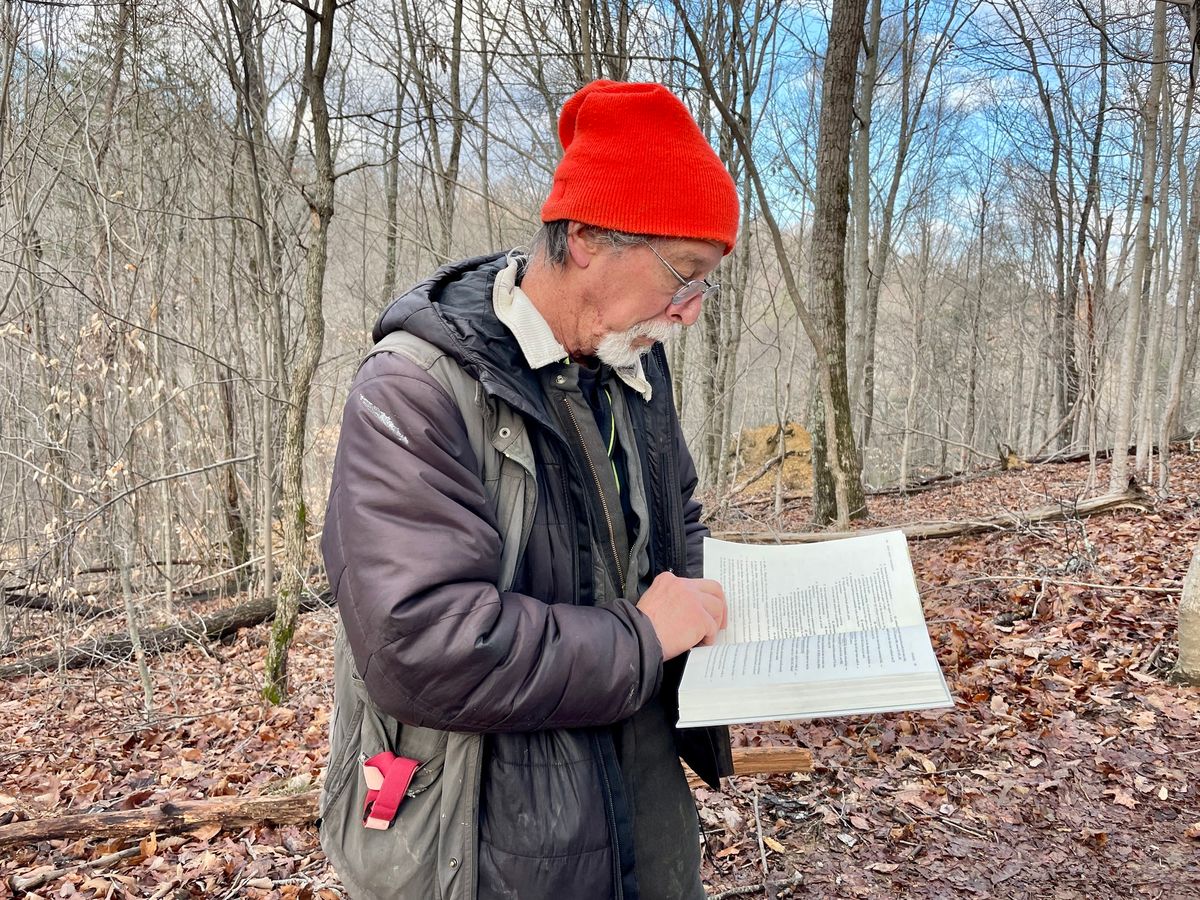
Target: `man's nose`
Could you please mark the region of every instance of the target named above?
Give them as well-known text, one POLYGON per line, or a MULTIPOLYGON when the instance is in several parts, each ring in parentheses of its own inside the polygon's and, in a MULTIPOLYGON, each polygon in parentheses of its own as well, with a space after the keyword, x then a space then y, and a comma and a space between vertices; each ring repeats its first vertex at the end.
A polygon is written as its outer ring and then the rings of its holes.
POLYGON ((686 327, 695 323, 699 317, 703 300, 701 294, 681 304, 671 304, 666 311, 668 319, 672 322, 686 327))

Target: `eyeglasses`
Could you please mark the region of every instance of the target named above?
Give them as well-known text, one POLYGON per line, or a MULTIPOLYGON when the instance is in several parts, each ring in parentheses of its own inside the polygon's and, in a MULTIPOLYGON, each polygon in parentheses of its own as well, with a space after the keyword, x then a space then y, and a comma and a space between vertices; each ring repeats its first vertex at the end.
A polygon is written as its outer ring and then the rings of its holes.
POLYGON ((716 298, 720 290, 720 284, 711 282, 706 279, 699 279, 687 280, 665 259, 664 259, 650 242, 646 240, 645 244, 680 283, 680 287, 674 293, 671 300, 671 305, 682 305, 698 297, 710 302, 716 298))

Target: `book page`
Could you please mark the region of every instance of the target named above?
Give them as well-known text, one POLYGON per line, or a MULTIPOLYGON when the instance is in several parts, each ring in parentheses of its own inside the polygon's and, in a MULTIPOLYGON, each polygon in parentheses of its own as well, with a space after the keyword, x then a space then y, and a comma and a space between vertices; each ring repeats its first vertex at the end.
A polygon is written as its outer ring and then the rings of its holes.
POLYGON ((888 676, 937 671, 937 664, 924 625, 900 628, 810 635, 801 637, 693 648, 687 664, 690 688, 698 689, 735 684, 748 687, 798 679, 807 682, 888 676))
POLYGON ((813 544, 793 545, 745 545, 705 540, 705 576, 722 582, 728 603, 728 624, 714 645, 691 649, 679 688, 679 725, 692 726, 949 707, 954 705, 928 635, 904 535, 900 532, 877 532, 813 544))
POLYGON ((717 645, 736 644, 787 638, 871 632, 891 632, 886 640, 894 647, 903 644, 898 630, 915 626, 924 632, 924 619, 902 532, 886 532, 812 544, 792 545, 745 545, 705 539, 705 577, 722 582, 728 605, 728 627, 718 635, 717 645))

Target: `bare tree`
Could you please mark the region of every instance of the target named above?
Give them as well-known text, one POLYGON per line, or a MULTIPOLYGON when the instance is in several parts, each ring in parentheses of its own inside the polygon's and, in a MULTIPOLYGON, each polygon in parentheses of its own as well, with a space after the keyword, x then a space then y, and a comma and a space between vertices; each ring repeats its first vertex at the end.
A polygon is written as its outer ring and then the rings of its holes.
MULTIPOLYGON (((1175 172, 1180 200, 1180 268, 1177 276, 1174 317, 1175 339, 1168 381, 1168 394, 1158 430, 1159 466, 1158 486, 1164 491, 1168 490, 1170 473, 1170 440, 1180 426, 1185 386, 1185 373, 1190 345, 1195 345, 1196 337, 1188 334, 1188 310, 1196 280, 1200 235, 1200 179, 1194 176, 1187 161, 1192 113, 1196 100, 1197 60, 1193 55, 1188 68, 1188 84, 1183 105, 1183 119, 1176 148, 1175 172)), ((1189 35, 1195 38, 1200 17, 1194 4, 1188 12, 1189 35)))
POLYGON ((1119 372, 1117 382, 1119 394, 1113 433, 1113 456, 1110 471, 1110 490, 1122 490, 1128 478, 1127 450, 1133 418, 1133 409, 1139 329, 1150 255, 1150 226, 1153 209, 1157 152, 1158 118, 1165 68, 1166 0, 1156 0, 1151 51, 1151 76, 1142 109, 1143 128, 1141 164, 1139 179, 1139 213, 1134 245, 1134 261, 1126 291, 1128 300, 1119 372))
POLYGON ((1179 644, 1179 654, 1177 664, 1177 672, 1181 678, 1195 685, 1200 685, 1200 542, 1193 551, 1192 559, 1184 579, 1178 614, 1177 632, 1179 644))
POLYGON ((819 524, 867 515, 861 476, 861 461, 856 450, 847 379, 846 338, 846 283, 845 270, 847 219, 849 214, 849 152, 858 56, 863 36, 866 0, 838 0, 833 7, 823 79, 821 115, 816 167, 816 192, 811 255, 813 302, 823 333, 823 352, 816 364, 829 375, 829 397, 816 396, 811 424, 814 483, 812 517, 819 524), (832 417, 822 407, 833 403, 832 417))
POLYGON ((306 578, 308 515, 304 489, 303 466, 307 441, 308 411, 313 377, 320 361, 324 342, 324 294, 329 224, 334 214, 335 173, 330 134, 330 113, 325 90, 334 38, 336 0, 288 0, 305 15, 304 90, 309 102, 315 167, 315 184, 303 192, 310 211, 304 294, 305 339, 291 377, 286 418, 283 469, 283 496, 284 566, 276 607, 276 614, 267 651, 263 692, 267 699, 278 704, 287 694, 287 652, 292 640, 306 578))

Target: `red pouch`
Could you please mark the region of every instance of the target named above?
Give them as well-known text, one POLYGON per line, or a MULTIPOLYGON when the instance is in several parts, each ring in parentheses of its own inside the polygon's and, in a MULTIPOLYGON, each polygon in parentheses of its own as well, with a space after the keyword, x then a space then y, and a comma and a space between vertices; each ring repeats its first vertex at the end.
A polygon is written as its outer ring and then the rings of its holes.
POLYGON ((409 758, 396 756, 390 752, 384 751, 363 762, 363 775, 368 789, 363 812, 363 823, 366 828, 385 830, 392 824, 420 762, 409 758))

